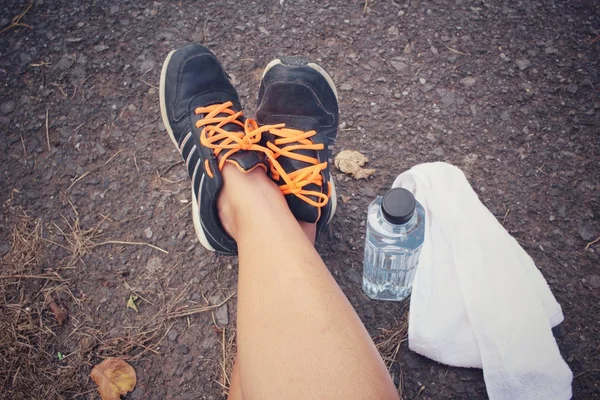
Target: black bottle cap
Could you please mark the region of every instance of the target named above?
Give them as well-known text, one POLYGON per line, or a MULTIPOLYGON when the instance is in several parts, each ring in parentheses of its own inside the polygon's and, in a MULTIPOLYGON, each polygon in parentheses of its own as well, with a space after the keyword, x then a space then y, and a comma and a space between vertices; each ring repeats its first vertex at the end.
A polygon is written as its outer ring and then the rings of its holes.
POLYGON ((385 219, 394 224, 403 224, 409 221, 414 214, 416 206, 416 201, 412 193, 406 189, 402 188, 395 188, 388 191, 383 197, 381 208, 385 219))

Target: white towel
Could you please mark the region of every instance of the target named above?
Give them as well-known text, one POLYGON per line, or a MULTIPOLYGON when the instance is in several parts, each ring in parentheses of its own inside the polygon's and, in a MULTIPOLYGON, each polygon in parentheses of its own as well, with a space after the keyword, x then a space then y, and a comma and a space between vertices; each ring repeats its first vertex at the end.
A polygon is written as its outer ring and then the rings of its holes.
POLYGON ((563 315, 545 280, 531 258, 480 201, 460 169, 445 163, 429 163, 419 165, 400 175, 392 187, 403 187, 411 191, 426 210, 426 228, 425 239, 412 289, 409 322, 409 349, 439 362, 454 366, 483 368, 487 392, 490 400, 571 399, 572 373, 561 356, 550 328, 562 322, 563 315))

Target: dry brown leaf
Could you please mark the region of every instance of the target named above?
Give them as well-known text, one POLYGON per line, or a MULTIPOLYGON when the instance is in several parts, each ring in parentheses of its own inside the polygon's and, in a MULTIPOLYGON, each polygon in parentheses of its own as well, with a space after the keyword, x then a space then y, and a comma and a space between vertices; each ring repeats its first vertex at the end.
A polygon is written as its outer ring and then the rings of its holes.
POLYGON ((368 161, 368 158, 359 152, 352 150, 343 150, 335 157, 335 166, 340 170, 345 173, 351 174, 356 179, 366 179, 375 173, 376 169, 366 169, 361 167, 368 161))
POLYGON ((124 395, 133 390, 137 381, 135 370, 126 362, 119 358, 107 358, 101 363, 95 366, 92 370, 90 375, 93 381, 97 384, 99 393, 102 400, 119 400, 121 395, 124 395))
POLYGON ((52 298, 51 294, 46 294, 46 301, 51 311, 54 315, 59 325, 63 324, 67 318, 67 312, 62 308, 58 305, 56 304, 52 298))

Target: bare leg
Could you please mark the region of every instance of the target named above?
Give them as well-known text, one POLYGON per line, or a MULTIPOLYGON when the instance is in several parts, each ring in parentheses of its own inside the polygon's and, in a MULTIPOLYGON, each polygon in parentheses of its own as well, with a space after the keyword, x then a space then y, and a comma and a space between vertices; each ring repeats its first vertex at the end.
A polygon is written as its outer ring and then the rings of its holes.
POLYGON ((232 378, 231 399, 238 399, 241 392, 244 400, 293 399, 398 399, 397 393, 382 360, 361 321, 314 249, 312 240, 307 237, 313 229, 309 226, 302 228, 294 218, 278 188, 259 170, 244 175, 230 165, 223 168, 224 186, 219 202, 220 215, 224 225, 238 243, 239 266, 237 337, 238 351, 237 370, 232 378), (238 380, 241 391, 233 385, 238 380))

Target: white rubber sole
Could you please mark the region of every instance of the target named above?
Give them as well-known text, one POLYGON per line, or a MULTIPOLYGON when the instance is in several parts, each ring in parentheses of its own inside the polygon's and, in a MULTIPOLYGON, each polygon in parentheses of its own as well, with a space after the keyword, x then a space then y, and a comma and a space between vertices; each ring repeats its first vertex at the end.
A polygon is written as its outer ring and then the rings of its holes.
MULTIPOLYGON (((177 141, 174 136, 172 128, 171 128, 167 114, 167 109, 165 99, 165 88, 167 68, 171 58, 175 51, 171 51, 167 56, 162 67, 160 79, 159 92, 161 116, 165 127, 175 147, 180 151, 177 141)), ((199 199, 197 199, 194 191, 193 184, 194 179, 193 178, 191 183, 192 201, 192 216, 194 228, 197 236, 201 244, 207 249, 214 252, 215 250, 209 243, 202 226, 199 209, 199 199)), ((201 188, 204 180, 204 175, 201 181, 201 188)))
MULTIPOLYGON (((310 62, 306 64, 315 70, 324 77, 332 90, 337 100, 338 98, 337 90, 333 81, 330 75, 321 67, 317 63, 310 62)), ((337 194, 333 177, 333 176, 330 172, 330 180, 332 188, 332 192, 330 198, 332 205, 332 211, 328 220, 326 224, 329 224, 333 218, 337 208, 337 194)), ((263 72, 261 78, 262 79, 270 69, 279 64, 283 64, 280 59, 275 59, 268 63, 263 72)))

